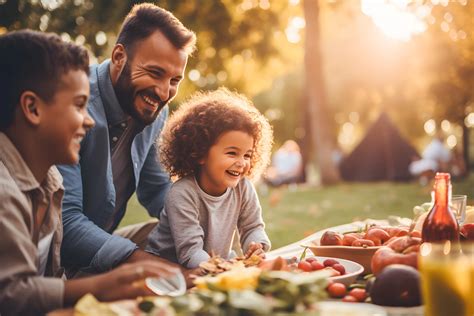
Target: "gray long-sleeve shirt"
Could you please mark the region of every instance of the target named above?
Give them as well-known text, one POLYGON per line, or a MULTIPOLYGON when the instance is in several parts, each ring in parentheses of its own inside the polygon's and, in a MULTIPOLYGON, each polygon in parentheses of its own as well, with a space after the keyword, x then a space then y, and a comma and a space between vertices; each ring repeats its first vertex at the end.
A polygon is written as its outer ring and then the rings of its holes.
POLYGON ((195 268, 202 262, 209 259, 211 252, 227 259, 230 253, 235 230, 239 231, 244 252, 248 249, 250 242, 262 243, 265 251, 270 249, 270 241, 264 230, 261 207, 253 185, 245 178, 234 188, 228 188, 224 194, 217 197, 209 195, 200 188, 194 177, 188 176, 174 183, 165 201, 165 207, 160 216, 160 222, 150 235, 146 250, 159 255, 166 259, 176 262, 189 268, 195 268))

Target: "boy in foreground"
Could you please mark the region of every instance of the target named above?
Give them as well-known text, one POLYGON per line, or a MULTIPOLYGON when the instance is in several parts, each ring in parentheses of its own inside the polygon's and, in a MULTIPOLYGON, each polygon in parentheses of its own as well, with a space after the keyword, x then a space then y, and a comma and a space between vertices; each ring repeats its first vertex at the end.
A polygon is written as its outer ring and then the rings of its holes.
POLYGON ((60 263, 60 248, 63 235, 61 219, 61 203, 64 192, 61 176, 54 165, 78 163, 81 140, 94 124, 86 109, 89 92, 87 51, 75 45, 62 42, 58 36, 29 31, 19 31, 0 36, 0 260, 2 267, 0 271, 0 315, 19 315, 42 314, 54 309, 73 304, 86 293, 91 293, 103 301, 130 298, 151 293, 136 282, 148 276, 159 276, 178 272, 171 268, 165 268, 157 263, 146 261, 134 264, 127 264, 109 272, 94 277, 65 281, 60 263))

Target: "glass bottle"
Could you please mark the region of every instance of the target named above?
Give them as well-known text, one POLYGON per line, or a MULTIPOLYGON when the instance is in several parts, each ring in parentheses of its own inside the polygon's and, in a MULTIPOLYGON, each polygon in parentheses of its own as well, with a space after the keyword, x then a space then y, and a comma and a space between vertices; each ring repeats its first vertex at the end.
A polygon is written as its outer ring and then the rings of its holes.
POLYGON ((448 240, 458 242, 459 240, 459 227, 456 219, 450 208, 451 188, 450 177, 450 173, 437 173, 435 177, 434 192, 434 201, 433 206, 429 212, 423 224, 422 231, 422 238, 423 242, 440 242, 448 240))

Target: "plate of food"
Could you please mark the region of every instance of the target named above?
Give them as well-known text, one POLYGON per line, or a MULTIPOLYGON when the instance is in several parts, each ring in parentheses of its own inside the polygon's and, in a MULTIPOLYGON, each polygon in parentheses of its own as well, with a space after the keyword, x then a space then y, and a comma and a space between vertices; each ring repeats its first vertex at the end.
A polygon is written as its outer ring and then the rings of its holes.
POLYGON ((309 256, 294 264, 298 269, 305 272, 309 272, 321 270, 326 270, 330 272, 329 280, 347 285, 353 284, 357 278, 364 270, 363 266, 355 262, 348 260, 339 258, 318 256, 309 256))
POLYGON ((388 226, 371 226, 362 231, 341 233, 328 230, 324 232, 320 239, 315 240, 309 244, 302 246, 310 249, 314 255, 332 257, 344 259, 356 262, 363 266, 365 274, 371 273, 371 263, 372 257, 377 250, 388 243, 395 237, 405 236, 409 234, 409 228, 404 226, 400 227, 388 226))

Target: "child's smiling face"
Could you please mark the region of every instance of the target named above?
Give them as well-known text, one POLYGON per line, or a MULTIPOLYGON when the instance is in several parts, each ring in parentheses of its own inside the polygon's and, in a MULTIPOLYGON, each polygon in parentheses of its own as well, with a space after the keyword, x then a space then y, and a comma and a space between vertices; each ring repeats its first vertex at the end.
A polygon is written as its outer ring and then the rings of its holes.
POLYGON ((235 187, 239 182, 248 172, 250 168, 250 164, 254 145, 254 138, 247 133, 242 131, 229 131, 221 134, 214 145, 211 146, 206 156, 199 162, 201 166, 199 173, 198 181, 201 188, 208 194, 216 196, 222 195, 228 187, 235 187))
POLYGON ((41 125, 38 130, 38 137, 44 141, 45 145, 45 150, 56 164, 70 164, 79 162, 79 156, 80 144, 87 131, 92 128, 95 123, 87 111, 87 102, 89 95, 89 82, 87 74, 83 71, 79 70, 71 70, 62 76, 61 81, 61 85, 50 102, 46 102, 41 100, 43 120, 41 125))

